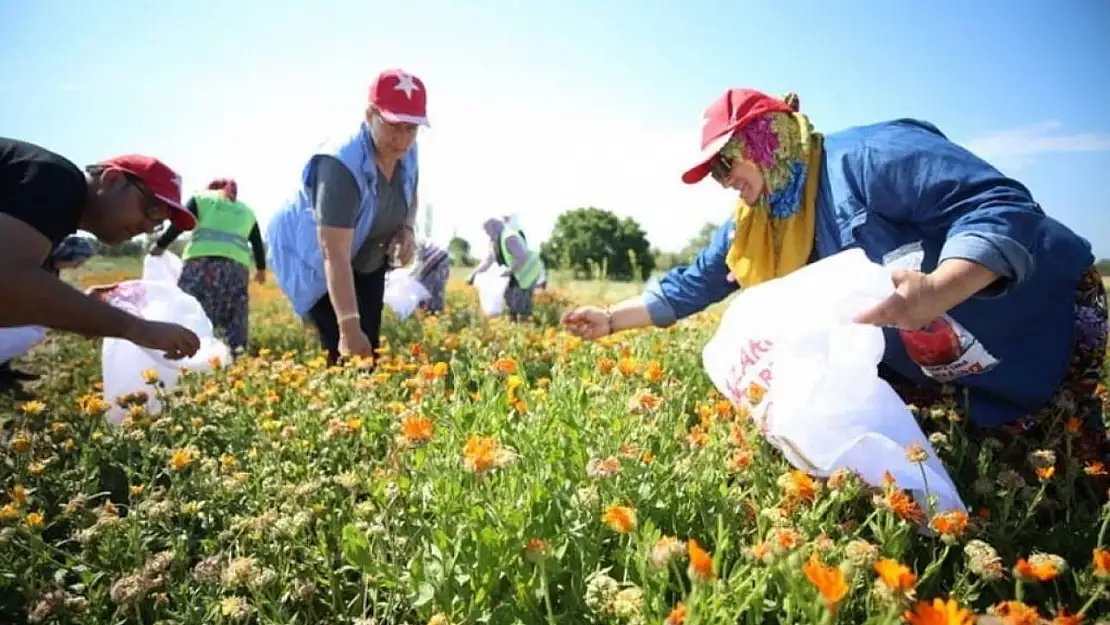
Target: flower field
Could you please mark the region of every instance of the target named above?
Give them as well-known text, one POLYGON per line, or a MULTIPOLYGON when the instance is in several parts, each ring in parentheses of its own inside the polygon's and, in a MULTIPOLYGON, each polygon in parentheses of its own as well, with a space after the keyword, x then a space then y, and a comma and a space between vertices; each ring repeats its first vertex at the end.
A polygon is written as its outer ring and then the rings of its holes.
MULTIPOLYGON (((558 291, 538 295, 535 325, 481 319, 473 291, 453 283, 445 315, 385 322, 386 345, 373 372, 363 362, 330 369, 273 285, 253 288, 252 355, 204 376, 192 374, 164 400, 169 408, 155 417, 135 409, 118 428, 101 418, 107 406, 98 393, 98 344, 74 338, 54 338, 26 363, 47 374, 35 388, 42 401, 0 407, 0 622, 115 623, 600 624, 835 623, 971 623, 982 614, 999 623, 1095 623, 1110 612, 1110 508, 1085 505, 1106 467, 1075 465, 1062 457, 1016 470, 999 465, 999 445, 973 443, 961 434, 960 415, 941 406, 920 411, 974 514, 933 515, 914 504, 893 482, 872 490, 848 473, 817 480, 793 469, 716 393, 701 370, 700 351, 716 323, 712 312, 671 329, 633 333, 607 342, 583 343, 556 328, 568 294, 558 291)), ((163 393, 159 380, 150 377, 149 393, 163 393)), ((109 276, 86 275, 88 283, 106 282, 109 276)))

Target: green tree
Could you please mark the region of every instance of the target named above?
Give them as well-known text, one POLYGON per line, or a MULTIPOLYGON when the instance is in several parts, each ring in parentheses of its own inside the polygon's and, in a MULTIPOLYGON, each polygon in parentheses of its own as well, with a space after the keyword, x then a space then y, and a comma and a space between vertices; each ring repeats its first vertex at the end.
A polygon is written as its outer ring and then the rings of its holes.
POLYGON ((706 223, 678 254, 679 264, 687 264, 691 263, 698 253, 708 245, 713 235, 719 227, 719 224, 710 223, 706 223))
POLYGON ((593 207, 586 207, 565 212, 558 217, 550 239, 541 245, 541 254, 547 267, 571 271, 578 278, 604 277, 616 280, 635 280, 646 279, 655 268, 655 260, 651 252, 650 244, 641 226, 632 218, 621 219, 611 212, 593 207))
POLYGON ((448 253, 453 265, 463 267, 472 267, 478 263, 471 255, 471 244, 465 239, 456 235, 453 236, 448 245, 448 253))
POLYGON ((1099 259, 1095 265, 1100 274, 1104 276, 1110 276, 1110 259, 1099 259))

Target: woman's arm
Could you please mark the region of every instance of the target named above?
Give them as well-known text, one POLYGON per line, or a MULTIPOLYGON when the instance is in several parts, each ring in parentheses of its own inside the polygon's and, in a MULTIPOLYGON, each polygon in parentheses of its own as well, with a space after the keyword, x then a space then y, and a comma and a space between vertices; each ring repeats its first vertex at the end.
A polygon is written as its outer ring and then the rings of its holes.
POLYGON ((692 264, 673 268, 659 280, 651 282, 640 296, 629 298, 607 308, 585 307, 566 313, 562 321, 570 331, 584 338, 593 339, 617 332, 651 326, 666 327, 709 306, 724 299, 738 288, 735 282, 729 279, 726 258, 734 233, 734 225, 731 217, 714 234, 708 245, 699 252, 692 264))
POLYGON ((341 328, 349 321, 354 321, 357 326, 359 312, 354 285, 352 262, 352 251, 354 228, 360 200, 358 187, 352 176, 340 162, 330 157, 318 157, 309 178, 314 192, 314 207, 317 217, 319 242, 324 262, 325 277, 329 296, 341 328))
POLYGON ((986 287, 974 291, 973 295, 988 297, 1003 295, 1027 279, 1039 262, 1082 262, 1079 255, 1089 255, 1089 245, 1069 245, 1082 240, 1057 221, 1046 215, 1025 186, 1001 173, 987 162, 950 140, 930 125, 904 120, 883 130, 869 140, 864 150, 860 177, 864 184, 865 201, 869 210, 896 222, 912 223, 926 236, 945 240, 938 259, 939 280, 954 293, 967 291, 987 274, 967 269, 966 262, 981 266, 997 277, 986 287), (1039 259, 1037 253, 1050 247, 1059 258, 1039 259))
POLYGON ((697 313, 727 297, 739 288, 730 278, 726 260, 735 232, 734 220, 730 218, 714 232, 709 242, 697 255, 691 264, 673 268, 659 279, 649 282, 641 298, 653 324, 662 327, 668 326, 679 320, 697 313))
MULTIPOLYGON (((182 234, 182 231, 170 223, 165 232, 159 238, 155 244, 155 250, 160 252, 166 249, 175 242, 178 237, 182 234)), ((185 206, 195 217, 198 217, 198 209, 196 205, 196 201, 194 197, 190 197, 185 206)))

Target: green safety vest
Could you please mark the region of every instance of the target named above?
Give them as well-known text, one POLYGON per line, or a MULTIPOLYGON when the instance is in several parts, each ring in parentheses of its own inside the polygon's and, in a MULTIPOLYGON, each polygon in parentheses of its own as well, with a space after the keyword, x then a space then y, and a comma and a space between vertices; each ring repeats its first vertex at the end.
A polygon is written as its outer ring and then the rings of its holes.
POLYGON ((219 191, 197 193, 194 198, 197 209, 197 225, 183 254, 183 260, 200 257, 220 257, 232 259, 250 268, 252 264, 252 249, 248 238, 257 221, 252 210, 241 202, 229 200, 219 191))
POLYGON ((499 244, 502 257, 505 263, 511 267, 513 257, 508 248, 506 242, 509 237, 515 235, 525 247, 527 258, 520 270, 513 274, 518 285, 523 289, 528 289, 535 285, 542 272, 542 262, 538 254, 529 248, 521 232, 505 227, 501 232, 499 244))

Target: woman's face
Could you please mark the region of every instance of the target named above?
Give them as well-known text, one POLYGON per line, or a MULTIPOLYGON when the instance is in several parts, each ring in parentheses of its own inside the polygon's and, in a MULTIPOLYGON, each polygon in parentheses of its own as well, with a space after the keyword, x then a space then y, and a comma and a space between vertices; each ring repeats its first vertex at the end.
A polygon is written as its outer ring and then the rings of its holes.
POLYGON ((418 126, 416 124, 401 122, 390 122, 384 119, 377 111, 371 110, 370 115, 371 132, 374 140, 375 148, 385 156, 398 159, 406 153, 412 145, 417 135, 418 126))
POLYGON ((726 162, 712 169, 713 178, 725 188, 735 190, 748 205, 754 205, 763 193, 765 186, 765 179, 757 166, 746 159, 734 158, 730 163, 726 162))

